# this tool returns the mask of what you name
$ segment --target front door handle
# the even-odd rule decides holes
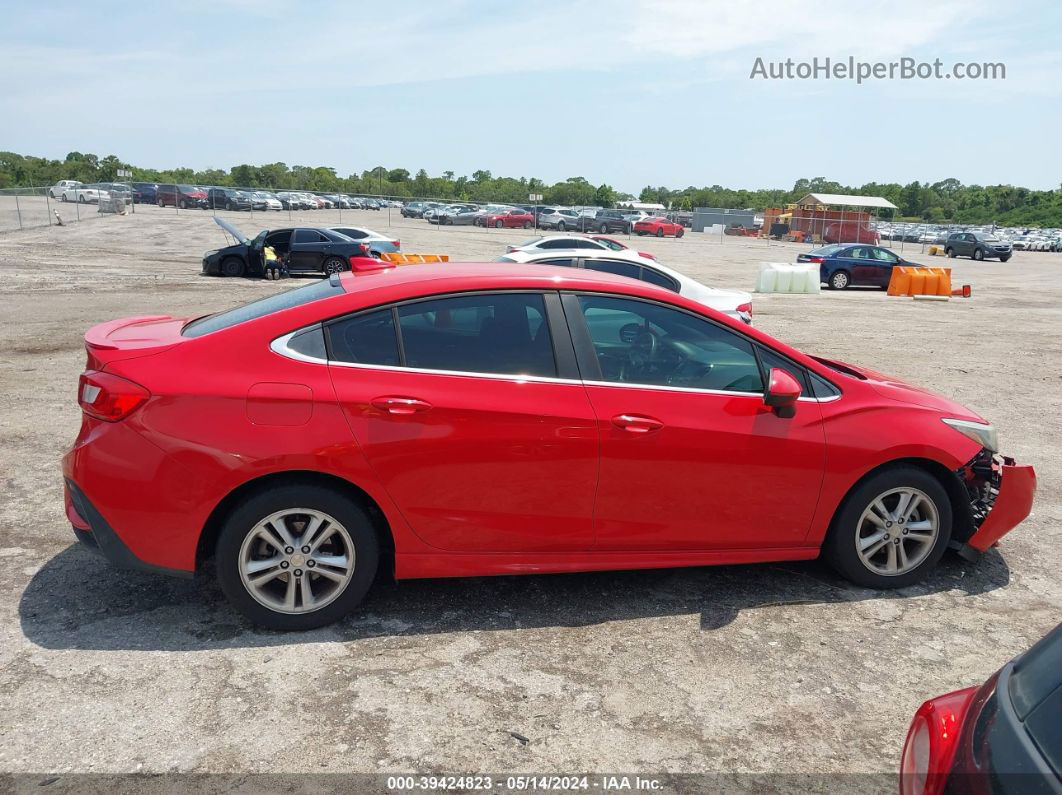
[[[613,417],[611,422],[617,427],[632,433],[646,433],[660,429],[664,424],[660,421],[654,418],[642,415],[628,414],[621,414]]]
[[[378,409],[396,415],[407,415],[426,411],[432,408],[431,404],[426,401],[416,398],[400,396],[383,396],[372,400],[371,405]]]

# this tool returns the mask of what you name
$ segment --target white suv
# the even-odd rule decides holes
[[[737,290],[708,287],[652,259],[628,250],[612,251],[596,250],[588,248],[547,250],[537,249],[511,251],[495,260],[501,262],[526,263],[583,268],[605,272],[655,284],[689,299],[748,324],[752,323],[752,298],[749,293]]]

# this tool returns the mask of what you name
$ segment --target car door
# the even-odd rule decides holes
[[[846,259],[851,263],[852,285],[877,285],[878,271],[877,261],[872,257],[871,246],[860,245],[849,248],[845,253]]]
[[[825,462],[825,442],[818,402],[801,399],[792,418],[779,417],[763,403],[764,376],[753,345],[747,338],[699,315],[653,301],[624,297],[565,293],[563,303],[601,435],[601,461],[595,513],[595,533],[599,550],[725,549],[800,546],[808,531],[818,500]]]
[[[958,238],[955,247],[956,254],[962,256],[972,256],[973,246],[972,247],[973,236],[967,233],[963,233]]]
[[[294,230],[290,245],[290,251],[288,267],[290,271],[320,271],[326,243],[330,241],[315,229],[298,228]]]
[[[893,267],[899,263],[899,257],[886,249],[879,247],[870,247],[870,253],[875,263],[876,273],[874,274],[875,284],[882,287],[887,287],[891,279]]]
[[[332,379],[344,414],[363,454],[415,533],[430,546],[453,552],[553,552],[591,549],[593,542],[593,505],[598,466],[598,426],[577,370],[557,293],[510,291],[436,297],[358,314],[326,324]]]

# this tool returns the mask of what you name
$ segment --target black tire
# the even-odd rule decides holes
[[[999,258],[1000,262],[1004,263],[1008,261],[1011,257],[1011,255],[1004,255]]]
[[[310,484],[293,484],[268,489],[250,495],[235,506],[225,521],[216,546],[216,569],[219,585],[232,605],[253,623],[273,630],[290,631],[307,630],[333,623],[348,613],[361,602],[375,578],[379,557],[379,544],[371,519],[363,508],[340,493],[329,488]],[[254,598],[242,581],[239,569],[240,550],[245,539],[258,522],[276,512],[294,508],[305,508],[323,512],[338,521],[346,530],[353,544],[355,564],[353,574],[340,594],[321,609],[303,613],[283,613],[271,609]]]
[[[562,221],[558,222],[556,227],[557,231],[562,232],[566,231],[566,227],[565,222]]]
[[[163,203],[160,197],[156,201],[158,207],[161,208],[163,207]]]
[[[322,271],[326,274],[340,273],[349,269],[349,264],[341,258],[333,256],[325,258],[322,264]]]
[[[822,548],[823,557],[838,573],[857,585],[875,589],[889,589],[905,587],[924,579],[940,560],[950,540],[952,523],[952,510],[948,494],[938,479],[923,469],[898,464],[882,470],[865,479],[848,494],[835,515]],[[937,514],[939,528],[936,536],[922,560],[911,570],[901,574],[888,575],[875,572],[862,561],[857,550],[860,518],[873,501],[890,490],[909,487],[919,490],[932,502]],[[900,525],[895,524],[887,530],[892,531]],[[898,531],[906,535],[906,529]]]
[[[983,261],[984,257],[984,253],[982,249],[976,248],[973,253],[972,258],[976,261]]]
[[[955,250],[949,247],[945,249],[945,253],[947,257],[951,258],[955,258],[956,256]]]
[[[676,238],[680,238],[684,236],[684,230],[681,226],[676,233]]]
[[[185,200],[181,199],[178,204],[179,208],[182,209],[187,209],[187,204]]]
[[[63,203],[69,202],[65,193],[63,193],[60,198]]]
[[[495,228],[501,229],[504,225],[503,221],[499,219],[500,220],[496,220],[495,224]]]
[[[232,206],[231,201],[227,201],[225,205],[225,208],[228,212],[232,210]]]
[[[87,203],[87,200],[84,194],[82,194],[78,196],[78,202],[81,203]]]
[[[660,238],[664,237],[664,231],[663,227],[658,227],[656,234],[656,237]]]
[[[237,257],[226,257],[220,264],[220,275],[227,277],[240,277],[244,275],[245,271],[245,263]]]
[[[608,232],[608,228],[607,224],[603,223],[599,225],[599,233],[604,234]]]
[[[828,284],[830,289],[839,290],[846,290],[850,285],[850,274],[846,271],[840,270],[833,273],[829,278]]]
[[[530,229],[532,225],[533,224],[529,221],[525,221],[523,225],[524,230],[525,229]]]

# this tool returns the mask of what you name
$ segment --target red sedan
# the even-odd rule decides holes
[[[531,213],[518,208],[492,213],[485,213],[476,219],[475,223],[484,227],[507,228],[520,228],[529,229],[535,224],[535,218]]]
[[[808,356],[763,333],[655,285],[585,269],[505,265],[392,266],[364,259],[352,271],[200,319],[134,316],[96,326],[86,333],[87,365],[78,385],[83,425],[63,463],[67,514],[78,539],[119,566],[192,576],[213,556],[220,585],[231,601],[256,623],[280,629],[303,629],[333,622],[361,601],[384,559],[399,579],[708,565],[825,558],[843,575],[866,588],[902,587],[924,578],[951,544],[973,559],[1024,519],[1032,507],[1034,471],[999,455],[993,427],[959,404],[860,367]]]
[[[662,217],[647,217],[636,222],[633,227],[633,231],[638,235],[653,235],[658,237],[671,236],[678,238],[684,236],[684,227],[679,223],[674,222]]]

